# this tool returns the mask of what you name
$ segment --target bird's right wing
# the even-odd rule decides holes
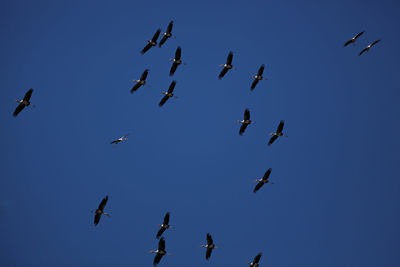
[[[206,254],[206,260],[207,260],[211,257],[212,251],[214,249],[208,248],[207,247]]]
[[[355,39],[359,38],[364,32],[365,31],[363,31],[359,33],[353,38]]]
[[[345,47],[352,43],[353,40],[351,39],[347,41],[344,45]]]
[[[245,131],[248,125],[249,124],[242,123],[242,124],[239,131],[239,135],[243,135],[243,134]]]
[[[140,78],[141,81],[145,81],[147,77],[149,71],[150,70],[146,69],[145,70],[142,74]]]
[[[161,237],[159,241],[158,248],[159,251],[165,250],[165,241],[164,237]]]
[[[134,92],[140,88],[141,84],[137,82],[133,87],[132,87],[130,92],[133,93]]]
[[[168,211],[164,217],[163,223],[164,225],[168,225],[169,224],[170,214]]]
[[[94,225],[97,225],[99,223],[101,216],[101,214],[97,213],[96,212],[94,219]]]
[[[261,65],[258,71],[257,76],[262,76],[264,69],[264,65]]]
[[[260,254],[256,255],[253,261],[254,263],[258,263],[262,255],[262,253],[258,253]]]
[[[362,55],[364,52],[368,50],[368,48],[364,48],[359,54],[360,55]]]
[[[28,90],[24,96],[23,100],[28,101],[29,101],[33,92],[33,89],[32,88]]]
[[[156,42],[160,34],[161,30],[162,29],[158,29],[154,35],[152,39],[153,42]]]
[[[208,245],[212,245],[213,244],[213,240],[211,234],[207,233],[207,243]]]
[[[159,47],[160,47],[165,43],[168,38],[165,34],[161,39],[159,43]]]
[[[156,238],[159,239],[163,233],[166,229],[167,228],[160,228],[157,233]]]
[[[233,56],[233,52],[229,52],[227,59],[226,64],[231,65],[232,64]]]
[[[258,79],[254,79],[254,81],[253,81],[251,86],[251,90],[254,90],[259,81]]]
[[[147,52],[152,46],[149,42],[142,50],[141,53],[143,54]]]
[[[265,173],[263,177],[264,180],[268,179],[271,173],[272,169],[273,168],[269,168]]]
[[[181,58],[181,48],[182,47],[178,46],[175,53],[175,58],[176,60],[180,60]]]
[[[277,128],[277,133],[281,133],[283,130],[284,124],[284,120],[281,120],[280,123]]]
[[[164,105],[169,98],[166,94],[161,100],[158,105],[160,106],[160,107]]]
[[[106,205],[106,204],[108,200],[108,196],[106,196],[101,202],[98,207],[98,209],[103,210]]]
[[[153,262],[153,266],[156,266],[160,261],[163,255],[157,253],[154,258]]]
[[[174,21],[171,21],[167,27],[167,29],[166,33],[171,33],[172,31]]]
[[[244,114],[244,120],[250,120],[250,113],[249,109],[245,109]]]
[[[263,182],[259,182],[259,184],[258,182],[253,191],[255,193],[262,187],[264,183]]]
[[[218,77],[220,79],[222,79],[226,73],[227,73],[228,69],[224,67],[220,73]]]
[[[16,108],[13,114],[14,118],[15,117],[24,109],[25,105],[21,103],[16,107]]]
[[[172,76],[176,70],[178,66],[179,65],[175,62],[173,62],[173,63],[170,70],[169,76]]]
[[[279,137],[277,135],[273,135],[269,140],[268,145],[269,146]]]

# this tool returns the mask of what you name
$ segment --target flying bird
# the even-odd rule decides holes
[[[178,46],[175,52],[175,58],[169,60],[172,61],[173,61],[173,63],[170,69],[169,77],[170,76],[172,76],[175,72],[178,66],[183,63],[181,59],[181,48],[182,47]]]
[[[157,45],[157,40],[160,34],[161,30],[162,29],[158,29],[151,40],[147,40],[148,44],[145,46],[141,52],[143,54],[147,52],[150,48]]]
[[[161,48],[161,47],[166,41],[168,39],[172,37],[172,30],[174,21],[172,21],[168,24],[166,33],[161,33],[162,36],[163,34],[163,36],[159,43],[159,47]]]
[[[237,122],[242,124],[240,128],[239,132],[240,136],[241,134],[242,136],[246,129],[249,124],[255,124],[255,122],[250,120],[250,111],[247,109],[245,109],[244,114],[244,119],[242,120],[237,120]]]
[[[220,79],[222,79],[224,76],[228,71],[229,70],[233,68],[232,62],[233,58],[233,53],[232,51],[230,52],[229,53],[225,64],[218,65],[221,67],[223,67],[223,68],[218,77]]]
[[[359,33],[355,36],[349,40],[344,44],[345,47],[352,43],[356,43],[354,42],[365,32],[363,31]]]
[[[269,180],[268,180],[272,170],[270,167],[265,173],[263,177],[260,179],[256,179],[255,182],[258,182],[253,191],[253,193],[256,193],[264,184],[269,183]],[[272,181],[271,184],[273,184]]]
[[[265,80],[267,79],[262,76],[264,69],[264,65],[261,65],[256,76],[252,76],[253,79],[254,77],[254,81],[252,83],[251,87],[251,91],[253,91],[260,80]]]
[[[160,228],[158,232],[157,233],[156,237],[158,240],[166,229],[172,228],[171,224],[170,226],[169,223],[170,214],[171,213],[167,212],[164,217],[163,223],[158,225],[160,226]]]
[[[258,253],[260,254],[257,254],[254,258],[252,262],[248,262],[246,263],[250,265],[250,267],[259,267],[259,261],[262,255],[262,253]]]
[[[104,209],[108,200],[108,196],[106,196],[101,202],[96,210],[95,210],[91,212],[96,214],[95,215],[94,221],[95,227],[99,222],[102,214],[109,216],[107,217],[110,217],[110,214],[105,212],[104,213]]]
[[[145,70],[142,74],[139,80],[131,80],[137,83],[132,87],[132,88],[130,92],[133,93],[141,87],[141,86],[146,84],[146,79],[149,71],[150,70],[146,69]]]
[[[17,104],[18,102],[19,104],[16,108],[13,114],[14,118],[15,117],[27,106],[30,106],[31,104],[30,99],[33,92],[33,90],[31,87],[25,94],[23,99],[21,100],[16,100]]]
[[[285,121],[281,120],[277,128],[276,132],[270,133],[271,138],[269,140],[268,145],[271,145],[279,136],[283,136],[288,137],[282,133],[282,132],[284,126],[284,122]]]
[[[148,252],[150,253],[154,253],[156,254],[153,261],[153,265],[155,266],[160,262],[161,258],[165,255],[172,255],[168,253],[167,253],[165,249],[165,241],[164,237],[161,237],[158,244],[158,249],[156,250],[152,250]]]
[[[201,247],[203,247],[207,248],[206,253],[206,260],[207,260],[211,257],[212,251],[214,248],[218,248],[218,247],[214,245],[212,237],[208,232],[207,235],[207,245],[201,245]]]
[[[158,104],[160,107],[164,105],[167,100],[172,97],[178,98],[173,94],[173,93],[175,85],[176,85],[176,81],[174,81],[176,80],[172,81],[169,87],[167,92],[163,92],[161,93],[165,95],[164,96],[161,100],[159,104]]]
[[[112,144],[116,144],[116,145],[120,143],[121,142],[125,141],[129,138],[126,137],[130,134],[129,133],[119,138],[114,140],[111,142],[109,143]]]
[[[359,55],[361,55],[365,52],[367,51],[368,52],[372,46],[373,46],[382,40],[377,40],[375,41],[374,42],[370,44],[359,53]]]

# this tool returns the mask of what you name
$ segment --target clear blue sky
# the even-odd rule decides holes
[[[80,1],[7,1],[0,2],[0,121],[1,125],[0,234],[0,266],[61,266],[152,266],[153,255],[146,253],[157,246],[155,235],[166,211],[171,211],[171,224],[177,229],[165,231],[167,251],[174,255],[162,258],[160,266],[244,266],[259,252],[263,253],[260,263],[265,266],[399,266],[400,229],[399,126],[400,68],[399,1]],[[141,56],[140,51],[158,28],[165,30],[170,20],[175,20],[173,32],[177,37]],[[91,212],[106,194],[110,196],[106,210],[111,213],[111,218],[104,217],[95,228]],[[31,100],[37,108],[26,108],[14,119],[15,99],[22,97],[29,88],[35,89]],[[282,119],[286,121],[285,130],[289,137],[279,139],[270,147],[266,146],[268,135]],[[237,68],[218,81],[219,64],[223,64],[229,51],[234,51],[233,63]],[[240,125],[234,121],[242,119],[244,108],[249,108],[256,125],[250,125],[243,136],[238,135]],[[182,47],[182,59],[188,65],[180,66],[172,78],[168,76],[172,58],[178,45]],[[179,98],[169,100],[161,109],[157,105],[173,78],[178,81],[174,91]],[[254,181],[272,167],[271,181],[256,194],[252,193]],[[206,263],[204,245],[207,231],[212,234],[216,245],[220,246]],[[146,67],[150,69],[148,79],[149,87],[142,87],[132,96],[130,89]],[[267,80],[260,82],[254,91],[250,92],[251,78],[264,63]],[[363,48],[376,39],[383,39],[368,54],[357,56]],[[129,141],[114,147],[108,142],[129,132]],[[344,48],[343,43],[361,31],[366,31],[355,44]]]

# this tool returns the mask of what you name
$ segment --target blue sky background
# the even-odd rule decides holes
[[[0,261],[2,266],[96,266],[152,266],[153,257],[147,251],[157,247],[156,233],[165,213],[171,211],[171,224],[177,229],[165,231],[167,251],[174,255],[162,258],[160,266],[244,266],[259,252],[263,253],[261,266],[399,266],[400,222],[399,135],[400,62],[398,33],[400,26],[399,1],[65,1],[1,1],[0,6],[0,121],[1,125],[0,234]],[[175,20],[173,32],[177,37],[141,56],[140,51],[158,28],[165,30],[170,20]],[[112,214],[111,218],[104,217],[95,228],[91,212],[106,194],[110,196],[106,210]],[[35,89],[31,100],[38,107],[26,108],[14,119],[15,99],[21,98],[30,87]],[[290,138],[281,138],[267,148],[268,135],[283,118],[286,122],[285,129]],[[188,65],[179,67],[172,79],[168,73],[177,45],[182,46],[182,59]],[[243,136],[238,135],[240,125],[234,121],[242,119],[244,108],[249,108],[256,124],[249,126]],[[229,51],[233,51],[236,71],[231,71],[220,81],[217,77]],[[271,167],[273,185],[268,184],[253,195],[254,181]],[[174,91],[179,99],[170,99],[161,109],[157,105],[173,78],[178,81]],[[147,81],[152,87],[142,87],[132,96],[130,89],[146,67],[150,69]],[[207,231],[212,234],[217,246],[210,261],[206,263],[204,245]],[[267,80],[260,82],[254,91],[250,92],[251,78],[264,63]],[[355,44],[344,48],[343,43],[362,30],[366,32]],[[108,142],[130,132],[129,141],[114,147]],[[363,48],[376,39],[383,39],[369,53],[357,56]]]

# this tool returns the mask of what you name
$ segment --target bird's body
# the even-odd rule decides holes
[[[359,55],[361,55],[365,52],[369,52],[370,48],[381,41],[382,40],[378,40],[374,41],[374,42],[370,44],[359,53]]]
[[[259,267],[259,261],[262,255],[262,253],[258,253],[260,254],[257,254],[254,258],[252,262],[248,262],[249,266],[252,267]]]
[[[225,64],[218,65],[221,67],[223,67],[223,68],[218,77],[220,79],[222,79],[224,76],[228,71],[229,70],[233,68],[232,62],[233,58],[233,52],[229,52],[227,59]]]
[[[201,247],[203,247],[207,249],[206,252],[206,260],[210,260],[209,259],[211,256],[213,249],[218,248],[213,242],[213,240],[211,234],[207,233],[207,245],[201,245]]]
[[[126,137],[130,134],[127,134],[117,139],[112,141],[112,142],[109,143],[111,144],[119,144],[119,143],[127,140],[128,138]]]
[[[157,45],[157,40],[160,34],[161,30],[159,29],[158,29],[151,40],[147,40],[148,44],[142,49],[141,53],[143,54],[147,52],[150,48]]]
[[[280,123],[277,128],[276,132],[274,132],[270,134],[271,138],[269,140],[268,145],[271,145],[277,138],[281,136],[286,136],[287,138],[287,136],[283,134],[284,121],[282,120],[281,119]]]
[[[344,44],[345,47],[350,44],[352,43],[356,43],[354,42],[365,32],[363,31],[359,33],[355,36],[349,40]]]
[[[159,239],[158,249],[156,250],[151,250],[150,253],[154,253],[156,254],[153,261],[153,265],[155,266],[159,263],[161,259],[164,255],[168,255],[168,254],[165,249],[165,240],[162,236],[160,240]]]
[[[31,105],[30,99],[33,92],[33,89],[31,88],[25,93],[24,98],[20,100],[16,100],[17,104],[18,103],[20,104],[18,105],[13,113],[14,118],[15,117],[26,107]]]
[[[258,182],[253,191],[253,193],[256,193],[264,184],[269,183],[269,180],[268,180],[272,170],[272,168],[269,168],[265,173],[263,177],[260,179],[256,179],[255,182]]]
[[[164,105],[169,98],[176,97],[173,93],[175,85],[176,85],[176,81],[174,81],[176,80],[172,81],[167,92],[163,92],[161,93],[165,95],[164,96],[159,103],[159,105],[160,107]]]
[[[142,85],[146,85],[146,79],[149,71],[150,70],[146,69],[145,70],[142,74],[139,80],[131,80],[137,83],[131,88],[131,93],[133,93],[139,89]]]
[[[264,69],[264,65],[261,65],[258,71],[257,75],[251,77],[253,78],[254,78],[254,79],[251,86],[251,91],[255,89],[256,86],[260,80],[265,80],[266,78],[262,76]]]
[[[109,216],[110,216],[110,214],[105,212],[104,213],[104,209],[106,205],[108,200],[108,196],[106,196],[101,202],[96,210],[95,210],[91,212],[96,214],[95,215],[94,222],[95,226],[99,223],[100,219],[103,214]]]
[[[175,72],[177,68],[181,63],[182,65],[181,54],[181,48],[182,47],[178,46],[175,52],[175,58],[169,60],[173,62],[173,63],[171,67],[169,75],[172,76]]]
[[[164,217],[163,223],[158,225],[160,226],[160,228],[158,232],[157,233],[156,237],[157,239],[160,238],[163,233],[166,229],[169,229],[173,227],[170,225],[169,224],[170,214],[171,213],[167,212]]]
[[[167,31],[165,33],[161,33],[162,36],[163,34],[163,36],[159,43],[159,47],[161,47],[166,41],[168,39],[172,37],[172,30],[174,21],[171,21],[167,27]]]
[[[240,136],[241,134],[242,136],[246,129],[249,124],[254,124],[255,122],[251,120],[250,119],[250,111],[247,109],[245,109],[244,114],[244,119],[242,120],[238,120],[237,122],[242,124],[240,128],[239,132]]]

